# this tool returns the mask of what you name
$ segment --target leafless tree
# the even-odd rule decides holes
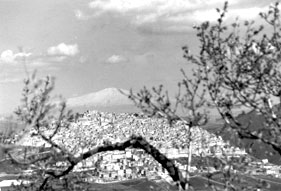
[[[26,131],[32,131],[32,136],[41,138],[49,146],[43,145],[38,148],[30,147],[25,148],[25,152],[15,152],[15,150],[23,150],[21,145],[7,144],[0,145],[0,155],[8,155],[11,160],[16,164],[32,168],[34,173],[32,176],[28,175],[21,177],[30,181],[26,188],[23,184],[16,189],[41,190],[52,190],[55,182],[64,183],[65,189],[74,189],[75,179],[80,185],[85,186],[82,179],[73,172],[74,167],[80,162],[89,158],[98,153],[119,150],[124,150],[127,148],[143,149],[146,153],[150,155],[166,169],[171,177],[177,184],[180,189],[184,189],[186,184],[185,180],[178,169],[173,162],[169,159],[142,137],[133,135],[127,140],[123,142],[115,143],[106,142],[102,145],[94,147],[87,151],[80,154],[74,153],[68,149],[67,145],[58,142],[55,138],[59,131],[63,131],[70,127],[72,123],[76,121],[77,115],[66,109],[66,105],[64,101],[59,101],[50,96],[54,86],[54,79],[50,77],[38,80],[33,75],[25,81],[25,86],[23,90],[23,105],[18,108],[16,113],[27,126]],[[59,162],[66,164],[65,166],[55,165]],[[65,180],[71,179],[70,182]]]
[[[239,139],[248,139],[260,142],[271,147],[274,152],[281,153],[280,124],[281,78],[280,61],[281,55],[280,16],[279,3],[271,4],[267,13],[260,13],[261,20],[266,22],[257,27],[254,21],[246,21],[241,25],[238,19],[232,24],[228,24],[224,21],[227,13],[228,3],[226,2],[222,9],[216,9],[218,13],[218,19],[215,23],[209,22],[205,22],[200,25],[195,27],[200,44],[200,50],[198,54],[192,54],[187,46],[183,47],[184,57],[193,68],[193,75],[187,76],[182,69],[183,79],[179,84],[179,92],[174,102],[169,99],[168,92],[164,92],[162,86],[149,90],[145,87],[137,93],[132,92],[129,96],[139,108],[153,116],[158,115],[165,117],[171,122],[178,120],[184,121],[189,129],[195,126],[201,125],[207,122],[207,112],[202,112],[204,108],[208,108],[212,107],[216,109],[224,121],[224,128],[217,132],[219,135],[223,131],[231,130],[235,136],[237,135]],[[238,121],[235,114],[238,107],[250,111],[255,111],[264,119],[263,128],[254,130],[250,128],[252,121],[249,119],[247,123],[242,123]],[[250,188],[238,183],[243,181],[240,175],[234,175],[232,170],[223,168],[221,171],[226,178],[224,182],[224,187],[228,190],[240,190]],[[229,166],[236,166],[245,167],[247,162],[243,161],[233,164],[226,159],[221,161],[224,167]],[[188,131],[186,140],[189,144],[192,140]],[[260,186],[255,185],[251,187],[253,189]],[[178,112],[183,108],[185,112]],[[268,152],[269,156],[273,152]]]

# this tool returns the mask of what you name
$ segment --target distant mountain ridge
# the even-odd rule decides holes
[[[239,139],[237,134],[236,134],[234,130],[229,130],[231,131],[225,131],[221,136],[225,139],[223,140],[228,140],[233,144],[240,147],[245,148],[247,152],[251,151],[251,155],[259,159],[268,159],[269,161],[270,162],[274,164],[281,165],[281,159],[279,154],[270,146],[258,140],[243,138],[245,139]],[[262,131],[264,136],[268,138],[270,137],[270,135],[267,130],[264,130],[264,122],[267,120],[264,118],[266,117],[254,110],[251,111],[242,113],[237,116],[236,119],[242,126],[247,127],[247,129],[253,132],[254,131]],[[281,117],[281,108],[280,104],[274,106],[274,110],[278,113],[278,117]]]
[[[68,108],[69,107],[75,111],[79,112],[83,112],[87,110],[96,110],[112,112],[129,112],[129,113],[138,111],[138,110],[134,105],[132,101],[125,95],[123,94],[129,94],[129,91],[124,89],[112,88],[106,88],[106,89],[80,96],[71,98],[70,97],[67,101]]]

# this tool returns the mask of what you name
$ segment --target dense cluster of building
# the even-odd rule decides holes
[[[94,111],[89,111],[81,115],[79,119],[68,128],[59,130],[54,138],[55,142],[61,145],[66,149],[76,155],[94,148],[94,147],[108,143],[114,143],[126,141],[134,134],[144,137],[147,141],[158,149],[169,158],[175,158],[188,157],[188,148],[187,150],[188,138],[187,127],[184,122],[179,121],[171,126],[165,118],[148,117],[144,115],[123,113],[119,114]],[[91,170],[91,176],[87,176],[87,181],[106,182],[117,180],[131,179],[145,177],[155,178],[156,177],[169,178],[167,171],[150,156],[142,150],[136,149],[127,149],[123,151],[115,151],[99,153],[80,163],[75,167],[75,171],[86,171]],[[191,127],[191,150],[192,156],[210,156],[223,157],[227,156],[232,157],[238,157],[247,155],[245,150],[233,147],[223,141],[221,137],[214,135],[199,127]],[[276,176],[280,176],[280,170],[274,165],[268,163],[261,165],[254,165],[256,163],[251,163],[253,165],[249,166],[249,174],[268,174]],[[44,144],[47,145],[44,141],[35,137],[26,136],[20,143],[24,145],[28,145],[39,146]],[[180,163],[176,163],[179,169],[185,174],[187,166]],[[194,166],[191,166],[190,172],[202,171]]]
[[[138,135],[144,137],[147,141],[158,149],[169,158],[188,157],[188,151],[187,147],[188,139],[187,126],[181,121],[178,122],[171,126],[165,118],[158,118],[148,117],[138,114],[128,114],[124,113],[120,114],[93,111],[89,111],[81,115],[79,119],[68,128],[59,130],[54,138],[55,141],[66,149],[74,154],[78,154],[86,151],[104,143],[113,143],[125,141],[132,135]],[[142,150],[128,149],[124,151],[119,151],[100,153],[78,164],[75,171],[93,169],[93,179],[96,181],[109,181],[145,177],[167,176],[167,172],[151,157]],[[191,149],[192,155],[205,156],[214,154],[218,156],[226,153],[240,155],[246,155],[245,151],[240,149],[231,147],[223,141],[221,137],[218,137],[199,127],[191,127]],[[47,144],[43,141],[35,137],[26,136],[20,144],[37,146]],[[176,164],[184,173],[186,170],[186,165]],[[191,167],[191,171],[197,171],[196,167]]]
[[[134,114],[128,114],[124,113],[120,114],[92,111],[83,114],[79,119],[68,128],[59,130],[55,138],[56,142],[62,145],[74,153],[79,153],[90,149],[98,145],[101,145],[107,142],[115,143],[125,141],[134,134],[143,137],[151,144],[165,153],[178,152],[186,151],[188,140],[187,127],[184,123],[180,121],[171,126],[168,124],[166,119],[162,118],[154,118],[142,116]],[[199,127],[196,126],[191,128],[191,143],[192,153],[198,155],[203,154],[207,154],[211,152],[215,152],[218,154],[222,152],[222,148],[226,148],[227,144],[223,141],[221,137],[218,137]],[[38,146],[44,144],[44,141],[43,141],[34,137],[27,137],[21,141],[21,144],[26,145],[34,145]],[[246,153],[237,148],[236,149],[236,153]]]

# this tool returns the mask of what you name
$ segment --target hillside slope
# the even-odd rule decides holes
[[[241,148],[245,148],[247,153],[251,153],[251,155],[259,159],[268,159],[270,163],[276,164],[277,165],[281,165],[281,159],[279,154],[275,151],[274,151],[272,147],[263,143],[258,140],[249,139],[243,138],[245,139],[239,139],[238,136],[234,130],[228,130],[223,132],[221,135],[224,140],[229,140],[231,144],[232,144]],[[249,111],[251,112],[239,114],[236,118],[241,125],[245,127],[246,127],[251,131],[257,131],[263,129],[265,120],[264,116],[263,116],[259,114],[255,111]],[[265,131],[264,130],[264,135],[269,136]],[[222,124],[221,127],[223,126]]]

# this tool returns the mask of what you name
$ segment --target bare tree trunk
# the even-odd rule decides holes
[[[186,181],[189,183],[190,179],[190,173],[192,156],[191,143],[191,132],[189,124],[186,128],[188,138],[187,136],[187,148],[186,148],[188,152],[188,157],[186,169]],[[189,188],[189,184],[185,184],[187,185],[186,186],[185,190],[188,190]]]

